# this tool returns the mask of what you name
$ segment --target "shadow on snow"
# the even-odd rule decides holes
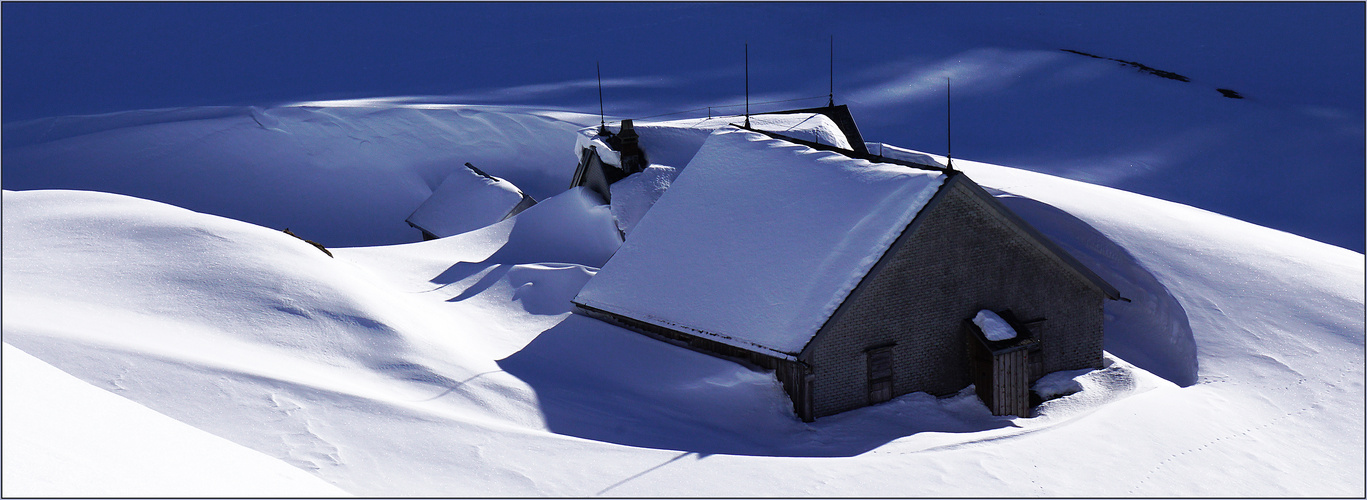
[[[1112,354],[1138,367],[1183,387],[1196,384],[1198,375],[1198,362],[1195,339],[1184,308],[1160,281],[1146,269],[1125,249],[1077,217],[1055,207],[1029,198],[997,195],[997,199],[1061,246],[1070,254],[1119,290],[1131,302],[1115,301],[1106,304],[1104,349]]]
[[[678,347],[578,315],[571,315],[554,327],[545,331],[521,350],[498,362],[501,368],[534,388],[549,430],[559,434],[636,447],[676,450],[703,456],[715,454],[811,457],[856,456],[899,438],[924,432],[968,433],[1013,426],[1010,417],[995,417],[971,394],[941,399],[922,393],[908,394],[886,403],[828,417],[809,424],[797,420],[789,401],[772,373],[751,370],[738,364]]]

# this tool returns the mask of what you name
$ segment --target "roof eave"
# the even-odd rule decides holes
[[[631,323],[640,323],[663,329],[680,335],[701,338],[746,351],[783,360],[798,361],[798,354],[775,349],[755,343],[736,339],[726,335],[655,319],[650,317],[644,319],[596,306],[586,304],[577,300],[572,300],[571,304],[587,315],[598,319],[611,318],[611,322],[628,329],[649,335],[654,334]]]

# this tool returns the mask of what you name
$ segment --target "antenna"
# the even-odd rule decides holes
[[[606,132],[605,121],[605,117],[603,109],[603,100],[601,78],[601,71],[600,62],[595,62],[597,75],[598,89],[600,104],[600,133]]]
[[[745,45],[745,100],[746,98],[745,107],[745,128],[750,128],[751,126],[750,122],[749,101],[748,94],[749,96],[748,61],[748,41]]]
[[[829,99],[828,103],[828,107],[834,107],[833,95],[834,77],[834,53],[833,34],[830,37],[830,90],[828,95]]]
[[[953,170],[952,159],[952,115],[951,111],[952,101],[952,88],[950,78],[946,78],[947,100],[947,114],[946,118],[947,124],[947,169]]]

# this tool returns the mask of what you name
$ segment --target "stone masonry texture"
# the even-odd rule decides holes
[[[1046,319],[1032,328],[1042,347],[1044,372],[1100,367],[1102,358],[1103,294],[1048,254],[979,197],[963,181],[949,186],[939,202],[925,208],[908,238],[873,275],[866,277],[823,333],[813,340],[804,358],[816,375],[813,390],[815,416],[820,417],[868,405],[867,349],[894,343],[894,395],[921,391],[936,395],[952,394],[971,384],[962,322],[982,309],[1010,310],[1022,321]]]

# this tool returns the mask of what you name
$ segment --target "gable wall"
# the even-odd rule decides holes
[[[1010,310],[1021,320],[1048,319],[1034,330],[1042,340],[1045,373],[1061,370],[1100,367],[1102,354],[1103,295],[1027,240],[990,209],[962,183],[955,183],[938,203],[927,207],[907,240],[881,269],[862,283],[846,307],[811,344],[804,360],[814,368],[814,412],[817,417],[865,406],[868,401],[866,349],[894,342],[894,395],[920,391],[938,395],[954,393],[970,384],[962,323],[981,309]]]
[[[596,151],[586,150],[570,187],[584,186],[600,195],[606,201],[610,201],[610,185],[623,177],[620,170],[615,167],[603,163]]]

